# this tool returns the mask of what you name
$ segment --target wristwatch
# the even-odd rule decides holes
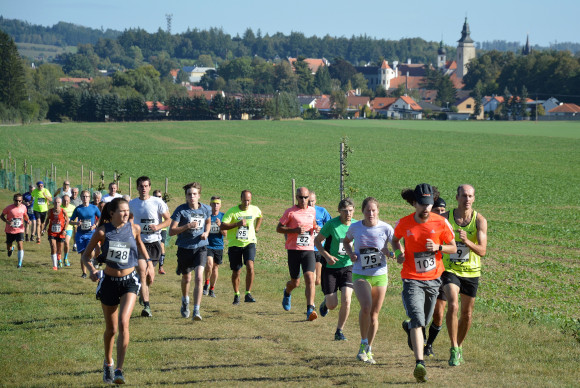
[[[439,245],[439,249],[437,250],[442,251],[443,247],[442,245]]]

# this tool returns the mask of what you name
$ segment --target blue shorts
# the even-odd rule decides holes
[[[75,242],[77,246],[77,253],[82,254],[85,250],[89,242],[93,235],[94,231],[90,233],[84,233],[82,234],[77,232],[75,236]]]
[[[73,231],[74,230],[66,230],[66,235],[70,237],[72,237]]]
[[[35,221],[36,219],[34,212],[30,213],[31,212],[27,212],[29,220],[30,221]]]

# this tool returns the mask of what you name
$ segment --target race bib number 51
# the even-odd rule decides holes
[[[417,252],[414,254],[415,268],[417,273],[421,273],[428,272],[436,268],[435,253],[433,252]]]
[[[109,261],[121,264],[127,264],[128,262],[130,250],[130,243],[127,242],[111,241],[109,243],[109,248],[107,253],[106,260]]]

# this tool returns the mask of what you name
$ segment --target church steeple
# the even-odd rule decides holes
[[[446,63],[446,49],[444,48],[443,39],[440,43],[439,50],[438,48],[437,64],[437,68],[441,69],[444,68],[444,67]]]
[[[474,43],[470,36],[470,31],[469,26],[467,21],[467,17],[466,16],[462,31],[462,35],[460,40],[457,41],[460,43]]]
[[[525,46],[522,49],[522,55],[529,55],[531,52],[532,51],[530,47],[529,40],[529,35],[528,33]]]

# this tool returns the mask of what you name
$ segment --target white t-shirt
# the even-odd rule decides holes
[[[384,247],[387,242],[391,242],[394,234],[394,229],[388,224],[379,220],[377,224],[373,227],[368,227],[364,226],[362,221],[351,224],[346,235],[350,240],[354,240],[354,253],[359,257],[353,264],[352,272],[356,274],[367,276],[375,276],[389,273],[388,272],[386,257],[380,250]]]
[[[102,197],[101,202],[108,203],[112,201],[113,199],[117,198],[121,198],[122,196],[121,194],[117,193],[115,193],[114,196],[107,194]]]
[[[159,230],[155,232],[150,231],[148,225],[151,224],[157,225],[163,221],[162,214],[168,212],[168,208],[165,202],[159,198],[151,196],[146,200],[142,200],[138,198],[133,199],[129,203],[130,210],[133,215],[133,222],[136,224],[141,226],[141,238],[143,242],[150,243],[156,242],[161,240],[161,231]]]

